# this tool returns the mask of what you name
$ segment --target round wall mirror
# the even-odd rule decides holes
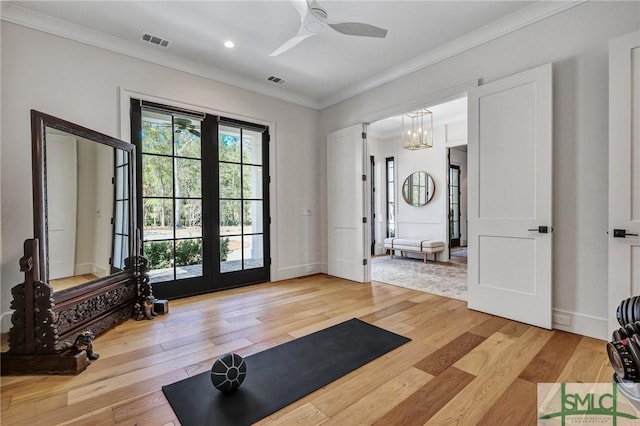
[[[404,182],[402,192],[404,200],[410,205],[418,207],[426,205],[433,197],[435,190],[435,184],[433,178],[427,173],[423,171],[415,172],[406,178]]]

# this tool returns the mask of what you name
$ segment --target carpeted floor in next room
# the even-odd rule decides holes
[[[412,259],[396,257],[392,259],[388,256],[371,258],[371,280],[421,291],[437,295],[466,301],[467,283],[467,265],[450,262],[437,262],[429,261],[425,263],[420,259]]]

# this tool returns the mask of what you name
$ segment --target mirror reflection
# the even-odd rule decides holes
[[[415,172],[406,178],[403,184],[402,190],[403,198],[407,204],[418,207],[426,205],[433,197],[435,190],[435,184],[433,178],[427,173],[423,171]]]
[[[129,256],[129,177],[130,158],[128,152],[100,143],[47,127],[45,133],[45,181],[48,270],[48,281],[56,292],[101,278],[124,269],[124,259]]]

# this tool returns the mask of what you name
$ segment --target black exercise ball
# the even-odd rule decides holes
[[[214,387],[224,393],[229,393],[235,391],[243,382],[246,376],[246,364],[244,360],[240,355],[232,353],[224,354],[214,362],[211,371],[211,380]]]

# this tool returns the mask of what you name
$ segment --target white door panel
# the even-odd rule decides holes
[[[328,274],[335,276],[359,282],[368,282],[368,267],[363,264],[363,260],[367,258],[366,243],[368,225],[363,223],[365,200],[365,182],[361,177],[366,174],[364,161],[365,155],[364,142],[362,137],[363,125],[358,125],[330,133],[327,137],[327,172],[328,180],[327,197],[328,219]]]
[[[551,328],[552,264],[552,73],[551,64],[543,66],[478,87],[469,93],[469,219],[468,304],[469,308],[546,328]],[[546,226],[546,232],[538,232],[541,226]]]
[[[640,295],[640,207],[640,32],[636,32],[612,41],[610,47],[609,94],[609,257],[608,261],[609,295],[608,311],[610,331],[619,327],[615,316],[616,308],[622,300],[634,295]],[[623,230],[622,234],[635,234],[637,235],[616,236],[615,229]]]

